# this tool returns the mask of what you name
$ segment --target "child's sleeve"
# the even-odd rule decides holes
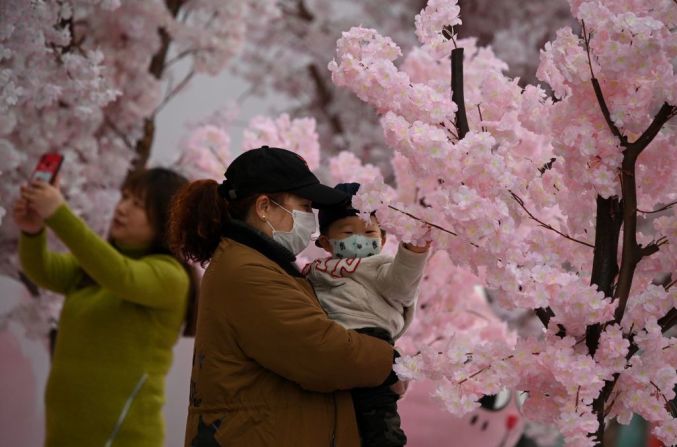
[[[376,287],[378,292],[388,301],[392,303],[397,303],[405,307],[410,307],[415,303],[416,299],[418,286],[422,278],[425,265],[428,256],[428,252],[422,253],[416,253],[406,249],[402,244],[400,244],[396,255],[392,262],[381,265],[378,270],[376,280]]]

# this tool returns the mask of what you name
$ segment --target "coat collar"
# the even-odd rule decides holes
[[[235,241],[245,245],[259,252],[271,260],[275,262],[289,274],[295,277],[302,277],[295,263],[296,258],[294,254],[268,236],[239,220],[232,219],[225,227],[223,232],[224,236]]]

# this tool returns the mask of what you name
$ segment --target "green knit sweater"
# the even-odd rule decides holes
[[[35,236],[22,235],[20,242],[20,259],[24,273],[39,286],[65,295],[56,346],[46,392],[46,447],[110,446],[156,447],[163,445],[164,426],[161,412],[164,402],[164,381],[172,360],[172,348],[177,340],[185,315],[189,290],[189,276],[177,260],[167,255],[144,255],[136,250],[118,250],[95,233],[63,204],[47,221],[47,225],[69,249],[71,253],[57,253],[48,251],[45,231]]]

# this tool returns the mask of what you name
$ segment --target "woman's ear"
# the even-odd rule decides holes
[[[318,239],[316,240],[316,244],[317,246],[322,248],[326,251],[330,253],[334,253],[332,251],[332,246],[327,236],[325,235],[320,235]]]
[[[387,240],[387,236],[385,231],[382,231],[381,234],[381,245],[382,247],[385,246]]]
[[[269,197],[265,195],[261,195],[257,197],[254,205],[255,217],[262,221],[266,221],[268,218],[269,211],[271,203]]]

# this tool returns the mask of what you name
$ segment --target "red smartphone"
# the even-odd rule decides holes
[[[41,180],[51,184],[54,182],[63,162],[64,157],[58,153],[47,153],[42,155],[31,177],[31,180]]]

